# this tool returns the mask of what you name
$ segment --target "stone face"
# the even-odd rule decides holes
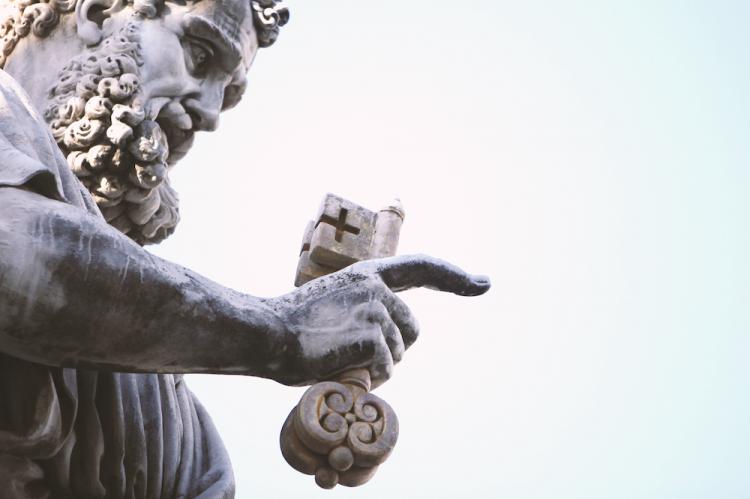
[[[179,221],[179,200],[169,181],[169,171],[190,149],[195,131],[215,129],[219,112],[238,103],[245,88],[245,74],[258,48],[271,45],[288,19],[288,10],[275,0],[203,0],[189,3],[166,0],[103,0],[70,0],[55,2],[35,0],[5,0],[2,5],[8,13],[0,25],[0,65],[14,75],[33,71],[23,85],[35,101],[47,100],[40,108],[70,166],[113,226],[141,245],[158,243],[171,235]],[[186,98],[180,90],[196,78],[218,70],[232,78],[223,89],[193,91],[194,97]],[[46,36],[45,51],[51,63],[14,56],[18,41]],[[108,10],[97,23],[86,15],[89,9]],[[68,54],[76,43],[83,47],[76,47],[77,58]],[[166,19],[158,28],[148,20]],[[214,49],[207,49],[194,41],[201,39]],[[62,32],[80,35],[60,37]],[[102,26],[105,19],[111,31]]]

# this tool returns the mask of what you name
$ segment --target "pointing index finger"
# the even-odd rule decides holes
[[[406,255],[362,262],[358,264],[362,270],[379,274],[385,284],[394,291],[401,291],[416,287],[425,287],[464,296],[476,296],[485,293],[490,287],[490,279],[486,276],[469,274],[457,266],[442,260],[425,255]]]

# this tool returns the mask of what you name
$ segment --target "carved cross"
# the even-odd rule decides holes
[[[324,223],[334,226],[336,230],[335,239],[337,242],[341,242],[343,238],[343,233],[348,232],[357,235],[360,233],[360,229],[353,225],[346,223],[348,214],[348,209],[341,207],[339,213],[338,218],[334,218],[327,214],[322,214],[317,224]]]
[[[400,203],[392,204],[376,213],[333,194],[328,194],[324,199],[316,217],[306,227],[295,281],[295,285],[299,286],[312,279],[334,272],[358,261],[395,255],[399,232],[404,216]]]

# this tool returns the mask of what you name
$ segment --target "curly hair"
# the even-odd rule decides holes
[[[6,12],[0,23],[0,68],[4,67],[8,56],[12,53],[19,40],[31,33],[38,37],[45,37],[57,26],[62,15],[72,12],[80,0],[7,0]],[[278,0],[247,0],[252,2],[253,21],[260,47],[267,47],[273,44],[278,36],[280,27],[286,24],[289,18],[289,10]],[[135,11],[148,18],[156,17],[165,3],[171,0],[124,0],[124,4],[132,4]]]

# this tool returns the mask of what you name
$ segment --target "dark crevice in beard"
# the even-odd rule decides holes
[[[142,245],[157,243],[172,234],[179,220],[178,196],[168,183],[168,168],[169,144],[160,124],[146,118],[140,93],[139,70],[142,63],[139,42],[139,25],[133,20],[121,30],[106,39],[94,49],[73,59],[60,71],[58,81],[50,90],[50,103],[45,113],[45,117],[72,170],[89,191],[107,222]]]

